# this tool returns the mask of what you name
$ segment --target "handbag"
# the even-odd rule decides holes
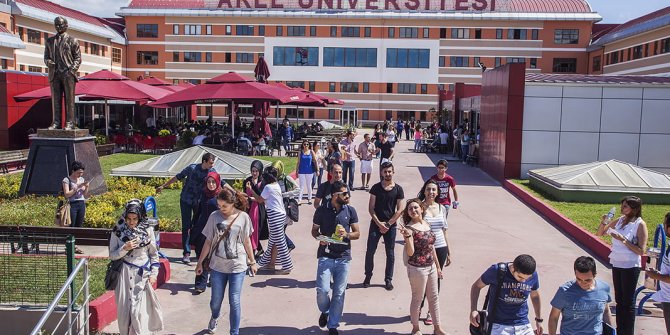
[[[106,290],[113,290],[116,288],[119,276],[120,276],[121,267],[123,264],[123,258],[117,260],[113,260],[108,263],[105,278],[105,286]]]
[[[507,269],[507,265],[504,263],[497,263],[497,288],[493,297],[492,301],[492,308],[490,317],[488,316],[487,307],[489,302],[490,294],[490,289],[487,293],[483,306],[482,310],[478,310],[479,318],[479,325],[480,326],[476,327],[469,323],[469,330],[471,335],[490,335],[492,328],[493,323],[489,321],[494,319],[496,313],[498,297],[500,291],[502,286],[505,273]]]
[[[203,259],[202,264],[203,270],[208,272],[211,271],[210,263],[214,250],[217,250],[222,239],[227,238],[232,227],[232,226],[240,214],[238,212],[238,214],[228,226],[224,232],[224,233],[219,236],[216,242],[210,250],[210,251],[207,256]]]
[[[284,198],[283,200],[287,217],[291,220],[295,222],[299,222],[299,207],[298,203],[295,199],[291,198]]]
[[[59,200],[56,211],[55,216],[55,225],[61,227],[67,227],[71,225],[70,206],[70,202],[67,199],[63,200]]]

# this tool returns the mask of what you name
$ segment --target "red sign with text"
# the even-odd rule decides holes
[[[293,9],[316,10],[375,10],[408,11],[479,12],[492,12],[496,11],[496,0],[204,0],[205,8],[236,9]]]

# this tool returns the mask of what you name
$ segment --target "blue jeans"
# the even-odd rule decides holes
[[[415,142],[414,145],[414,151],[418,153],[421,148],[421,144],[422,140],[420,139],[415,139],[414,142]]]
[[[328,320],[327,328],[337,328],[343,312],[344,302],[350,264],[350,260],[344,259],[333,259],[325,257],[320,257],[318,261],[316,284],[317,298],[317,305],[320,311],[329,315]],[[329,297],[331,286],[331,278],[333,279],[332,290],[332,298]]]
[[[76,201],[70,202],[70,209],[71,227],[83,227],[84,219],[85,218],[86,206],[85,201]]]
[[[229,286],[229,293],[228,291],[230,310],[229,314],[230,330],[230,335],[239,335],[239,330],[241,315],[241,306],[240,299],[243,282],[245,276],[245,272],[235,273],[224,273],[213,270],[210,272],[212,287],[210,305],[213,320],[214,319],[218,319],[220,315],[221,307],[227,283]]]
[[[343,177],[342,181],[348,183],[349,190],[353,190],[354,177],[355,169],[355,161],[342,161],[343,175]]]
[[[463,145],[462,143],[461,148],[462,154],[462,158],[463,162],[465,162],[469,153],[469,145],[467,144]]]
[[[192,206],[180,200],[181,217],[182,229],[182,238],[183,254],[190,255],[191,251],[190,244],[190,230],[192,226],[193,222],[193,218],[198,206]]]
[[[291,151],[290,150],[290,145],[289,147],[290,139],[286,138],[282,138],[282,145],[284,148],[285,152]]]

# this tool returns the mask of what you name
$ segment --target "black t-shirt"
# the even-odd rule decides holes
[[[323,206],[330,202],[331,198],[332,198],[331,193],[332,183],[328,181],[324,182],[318,186],[317,191],[315,197],[318,198],[322,199],[321,202],[320,206]]]
[[[391,154],[391,150],[393,149],[393,144],[389,141],[384,142],[386,143],[380,143],[379,147],[381,151],[381,158],[390,158]]]
[[[385,191],[380,182],[373,185],[369,192],[370,194],[375,195],[374,211],[378,219],[383,222],[387,221],[395,214],[397,200],[401,200],[404,199],[404,192],[402,187],[397,184],[389,191]]]
[[[319,231],[321,235],[330,237],[335,231],[338,224],[343,226],[345,230],[349,233],[351,232],[351,224],[358,224],[358,218],[356,210],[352,206],[344,205],[338,213],[329,201],[324,205],[319,207],[316,211],[313,218],[313,223],[319,226]],[[342,241],[347,242],[347,245],[339,244],[329,244],[327,249],[325,245],[319,245],[317,253],[317,258],[326,257],[336,259],[341,258],[351,260],[351,247],[350,240],[346,238]]]

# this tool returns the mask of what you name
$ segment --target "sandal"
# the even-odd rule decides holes
[[[431,317],[430,312],[428,312],[425,319],[424,320],[424,324],[427,325],[433,325],[433,322]]]
[[[82,250],[77,247],[75,247],[75,254],[84,254],[84,251]]]

